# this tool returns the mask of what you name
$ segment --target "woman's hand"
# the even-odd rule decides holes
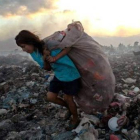
[[[49,61],[47,61],[47,57],[50,55],[50,51],[46,49],[43,50],[43,55],[44,65],[44,69],[50,71],[51,69],[51,67]]]
[[[43,57],[44,61],[48,61],[50,63],[54,63],[56,61],[56,57],[54,57],[50,56],[50,51],[46,49],[44,49],[43,52]]]
[[[45,61],[44,62],[44,69],[50,71],[51,70],[51,66],[50,66],[49,62]]]
[[[46,59],[48,62],[53,63],[56,61],[56,57],[48,56],[47,55]]]
[[[50,56],[50,51],[46,49],[44,49],[43,52],[43,59],[46,60],[46,57]]]

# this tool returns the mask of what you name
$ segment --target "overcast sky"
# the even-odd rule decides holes
[[[20,30],[25,29],[29,30],[35,33],[41,37],[39,38],[43,38],[49,35],[56,31],[65,29],[70,22],[71,24],[72,20],[76,20],[75,21],[79,20],[81,21],[87,33],[94,37],[102,38],[111,37],[125,37],[136,36],[140,34],[140,18],[139,14],[140,0],[81,0],[40,0],[0,0],[0,49],[4,47],[1,43],[11,41],[17,35]],[[100,40],[102,44],[106,45],[120,43],[115,41],[110,40],[104,41]],[[124,43],[133,43],[129,41]]]

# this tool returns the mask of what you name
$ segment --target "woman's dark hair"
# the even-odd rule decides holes
[[[19,47],[22,43],[23,44],[33,45],[36,52],[38,49],[39,53],[43,54],[43,50],[44,42],[41,40],[40,39],[38,36],[27,30],[24,30],[20,31],[18,35],[15,37],[16,43]]]

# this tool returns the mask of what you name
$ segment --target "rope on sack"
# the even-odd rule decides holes
[[[69,26],[67,27],[71,26],[72,28],[72,26],[77,28],[76,29],[80,31],[81,33],[80,37],[79,38],[75,40],[75,42],[73,42],[71,46],[74,46],[72,45],[76,44],[76,42],[78,42],[81,38],[83,34],[84,30],[84,29],[81,22],[79,21],[72,21],[72,23],[67,25]]]
[[[77,39],[70,45],[72,46],[78,42],[81,38],[84,32],[84,29],[81,22],[79,21],[72,21],[72,23],[68,24],[67,28],[70,28],[75,27],[79,32],[80,30],[81,34],[78,39]],[[49,39],[51,39],[56,35],[58,35],[56,34],[60,31],[57,31],[55,32],[51,35],[43,39],[45,42],[48,42]],[[45,45],[44,47],[46,47]]]
[[[79,21],[72,21],[72,24],[71,25],[75,26],[79,31],[83,32],[84,30],[84,29],[81,22]],[[69,23],[69,25],[70,25],[70,24]]]

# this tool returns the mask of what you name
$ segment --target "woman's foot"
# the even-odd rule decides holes
[[[80,121],[80,119],[75,120],[77,121],[70,121],[68,128],[67,126],[66,129],[68,131],[70,131],[74,129],[79,125]]]

